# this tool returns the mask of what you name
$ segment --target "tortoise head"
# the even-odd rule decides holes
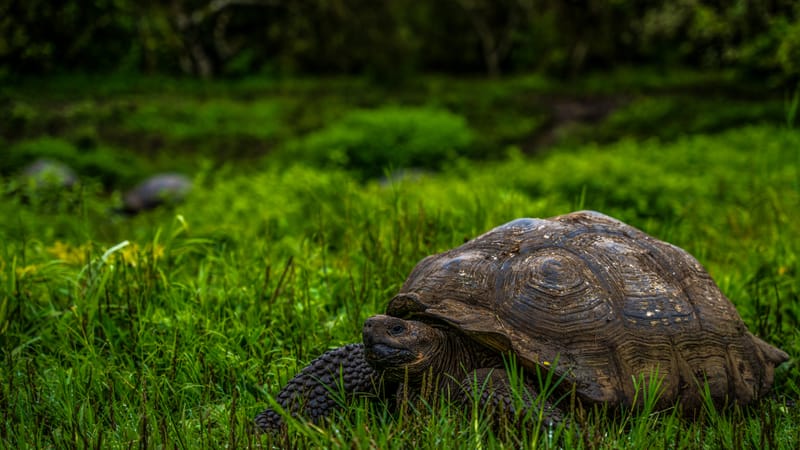
[[[383,371],[387,378],[394,381],[402,381],[407,374],[409,380],[415,380],[432,367],[436,371],[438,363],[441,359],[443,349],[446,345],[447,337],[445,332],[421,321],[406,320],[386,315],[377,315],[367,319],[362,330],[366,361],[377,370]]]

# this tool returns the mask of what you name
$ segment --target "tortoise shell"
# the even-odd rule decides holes
[[[388,315],[447,324],[478,342],[499,352],[513,352],[524,367],[552,370],[585,401],[592,403],[633,404],[635,397],[634,378],[657,375],[662,381],[660,404],[680,401],[689,408],[700,406],[702,383],[707,382],[714,401],[746,403],[764,394],[772,385],[775,366],[788,359],[788,355],[750,333],[730,300],[725,297],[700,263],[685,251],[615,219],[596,212],[582,211],[546,219],[519,219],[493,229],[455,249],[427,257],[418,264],[387,308]]]

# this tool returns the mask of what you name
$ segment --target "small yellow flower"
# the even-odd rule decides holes
[[[34,274],[39,271],[40,265],[36,264],[33,264],[22,267],[16,267],[16,274],[17,278],[23,278],[27,275]]]
[[[146,249],[153,259],[154,262],[164,257],[164,246],[160,244],[149,244]]]
[[[139,259],[139,247],[137,243],[133,243],[120,250],[118,254],[122,256],[122,261],[129,266],[136,267],[138,263]]]
[[[70,246],[65,243],[60,241],[56,241],[55,243],[46,249],[49,253],[58,259],[65,259],[65,256],[69,254],[70,250]]]
[[[164,246],[159,244],[147,244],[144,248],[135,243],[132,243],[121,249],[116,255],[120,255],[123,263],[136,268],[142,261],[147,262],[148,260],[153,263],[164,257]]]
[[[785,275],[788,271],[788,268],[785,266],[780,266],[778,269],[778,275],[781,276]]]
[[[71,265],[82,265],[86,264],[87,256],[89,254],[90,244],[88,243],[76,247],[58,240],[45,250],[57,259]]]

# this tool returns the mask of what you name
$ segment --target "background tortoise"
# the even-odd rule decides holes
[[[192,189],[192,181],[184,175],[173,173],[162,173],[150,177],[141,182],[123,195],[123,205],[120,211],[129,214],[134,214],[153,209],[165,204],[175,204],[183,201]]]
[[[71,188],[76,185],[79,179],[77,175],[71,167],[62,162],[45,158],[41,158],[36,160],[25,168],[20,176],[23,181],[32,183],[34,188]]]
[[[438,374],[439,387],[469,392],[472,386],[489,386],[481,401],[509,405],[508,381],[500,354],[513,353],[529,375],[538,367],[564,378],[559,387],[575,390],[580,402],[591,404],[632,405],[635,400],[634,378],[656,374],[663,379],[659,407],[680,403],[685,409],[694,410],[702,404],[702,384],[706,382],[714,402],[746,404],[764,395],[773,383],[774,368],[789,356],[750,333],[731,302],[722,293],[698,261],[683,250],[600,213],[583,211],[546,219],[519,219],[498,227],[454,249],[422,259],[389,305],[385,314],[368,318],[363,329],[363,343],[345,346],[320,356],[288,383],[275,400],[285,409],[319,421],[337,407],[330,393],[390,395],[398,388],[417,393],[424,374]],[[265,431],[282,427],[281,417],[271,409],[258,415],[255,422]],[[536,390],[529,377],[527,387],[531,393]]]

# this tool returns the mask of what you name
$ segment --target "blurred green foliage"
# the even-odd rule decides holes
[[[372,110],[357,110],[349,112],[341,119],[292,143],[289,149],[291,159],[315,163],[324,167],[353,169],[368,177],[380,176],[385,169],[408,168],[439,169],[446,162],[460,156],[464,156],[472,140],[472,134],[464,118],[446,111],[427,108],[412,108],[385,107]]]
[[[147,167],[143,161],[128,153],[105,147],[97,147],[89,149],[80,149],[67,140],[50,137],[42,137],[33,139],[22,140],[8,146],[4,151],[4,156],[0,161],[0,173],[13,173],[18,172],[37,159],[42,158],[51,159],[66,164],[79,174],[84,174],[99,181],[106,187],[122,186],[132,183],[144,172]]]
[[[168,5],[155,1],[107,0],[90,2],[33,0],[25,2],[6,2],[0,8],[0,74],[54,73],[68,71],[180,72],[203,77],[263,73],[360,73],[391,81],[419,71],[458,73],[532,71],[561,75],[640,64],[736,69],[762,79],[766,73],[774,84],[798,77],[800,6],[795,0],[746,0],[740,1],[682,0],[569,1],[551,0],[453,0],[372,2],[368,0],[342,1],[288,0],[175,0]]]
[[[258,100],[254,101],[242,100],[229,100],[220,98],[210,99],[194,99],[183,96],[164,96],[157,102],[149,102],[133,108],[131,112],[125,116],[124,127],[134,133],[141,135],[154,134],[175,140],[190,139],[201,140],[215,138],[225,138],[233,136],[247,136],[255,139],[268,140],[285,126],[282,122],[282,107],[280,99]]]
[[[101,77],[54,77],[43,84],[35,79],[20,84],[0,85],[1,175],[11,176],[40,156],[67,162],[81,176],[98,178],[110,190],[126,188],[157,170],[194,173],[208,163],[216,167],[230,160],[248,160],[250,167],[306,161],[320,167],[349,169],[366,178],[381,176],[386,169],[419,168],[434,170],[453,164],[453,159],[503,160],[514,148],[531,155],[554,145],[564,146],[614,142],[620,138],[673,140],[689,134],[720,131],[744,125],[792,123],[793,102],[781,95],[765,95],[762,86],[745,83],[729,73],[619,69],[611,73],[573,81],[530,75],[493,80],[432,76],[420,77],[406,85],[389,87],[356,79],[291,79],[283,81],[254,78],[223,82],[123,76]]]
[[[607,118],[599,123],[589,124],[579,124],[563,131],[562,143],[570,142],[577,143],[592,139],[602,142],[607,142],[624,137],[644,139],[654,137],[669,139],[702,132],[715,132],[742,126],[764,123],[779,123],[785,120],[787,112],[785,105],[777,101],[755,102],[740,98],[724,98],[712,96],[683,95],[657,96],[643,95],[634,98],[610,112]]]

